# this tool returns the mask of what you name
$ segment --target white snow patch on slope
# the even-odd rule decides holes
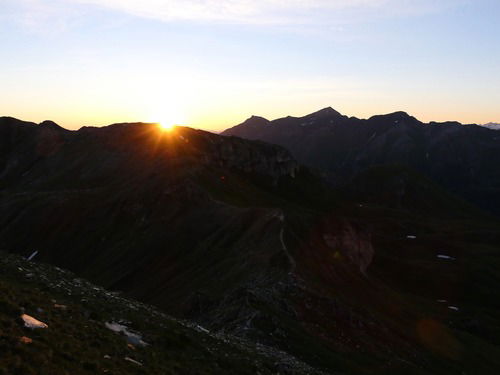
[[[140,362],[133,359],[129,357],[125,357],[124,360],[130,362],[139,366],[143,366],[141,362],[140,364]]]
[[[114,322],[106,322],[105,325],[106,327],[114,332],[119,333],[123,333],[126,337],[128,342],[134,345],[143,347],[148,345],[150,345],[142,340],[142,336],[134,332],[131,332],[127,326]]]
[[[441,259],[450,260],[456,260],[456,258],[446,255],[442,254],[438,254],[437,257],[437,258]]]
[[[27,259],[29,261],[31,261],[38,253],[38,251],[34,251]]]

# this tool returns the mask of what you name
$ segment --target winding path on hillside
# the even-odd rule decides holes
[[[282,248],[283,251],[288,259],[290,264],[290,268],[289,273],[294,273],[294,272],[296,268],[296,262],[292,256],[291,255],[288,249],[284,240],[285,224],[285,218],[284,214],[282,210],[277,210],[277,211],[274,215],[274,217],[278,219],[281,223],[280,235],[279,235]]]

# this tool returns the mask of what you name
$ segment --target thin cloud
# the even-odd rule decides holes
[[[444,11],[449,8],[458,6],[472,0],[1,0],[0,11],[0,18],[7,18],[33,31],[47,33],[64,31],[96,11],[105,9],[125,15],[167,22],[181,21],[185,22],[219,24],[236,24],[266,26],[278,26],[302,32],[313,32],[315,28],[333,27],[337,34],[341,34],[342,26],[361,22],[382,17],[396,17]]]
[[[342,9],[363,6],[380,5],[388,0],[254,0],[143,0],[139,1],[133,0],[69,0],[73,2],[91,4],[122,11],[138,16],[158,19],[167,21],[180,20],[189,20],[255,23],[268,22],[284,22],[300,12],[307,12],[322,9]]]
[[[350,13],[354,12],[363,15],[380,15],[380,12],[390,15],[409,13],[409,14],[432,11],[451,4],[455,4],[461,0],[345,0],[140,0],[66,0],[74,3],[89,4],[129,13],[136,16],[156,19],[164,21],[195,21],[231,23],[262,24],[287,24],[297,22],[306,22],[311,15],[318,16],[324,20],[330,18],[337,19],[345,13]]]
[[[0,5],[0,19],[7,20],[21,26],[26,30],[37,33],[46,34],[58,33],[66,30],[75,22],[85,16],[86,12],[81,5],[77,5],[73,1],[61,0],[1,0],[4,1]]]

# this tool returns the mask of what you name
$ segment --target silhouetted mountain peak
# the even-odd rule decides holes
[[[67,131],[67,130],[63,128],[53,121],[49,120],[45,120],[39,124],[40,127],[45,128],[51,129],[59,131]]]
[[[13,117],[5,116],[4,117],[0,117],[0,124],[9,125],[15,125],[13,126],[20,125],[35,125],[34,123],[30,122],[23,121]]]
[[[389,123],[396,123],[394,124],[403,123],[421,123],[416,118],[403,111],[397,111],[392,113],[380,115],[376,115],[369,118],[369,121]]]
[[[318,118],[333,117],[342,117],[343,115],[331,107],[327,107],[312,113],[304,117],[314,117]]]
[[[45,120],[38,125],[43,126],[57,126],[59,127],[59,125],[58,125],[53,121],[49,120]]]
[[[440,122],[432,121],[428,124],[431,125],[435,125],[452,126],[462,126],[462,124],[460,122],[456,121],[450,121]]]
[[[3,122],[10,122],[17,121],[21,122],[22,121],[15,118],[8,116],[2,116],[1,118],[0,116],[0,121]]]
[[[268,124],[270,121],[263,117],[252,115],[252,116],[243,122],[243,124],[247,125],[251,125],[255,126],[264,125]]]
[[[249,118],[242,123],[233,127],[232,129],[236,130],[237,134],[241,131],[245,133],[250,132],[258,131],[261,129],[267,129],[266,125],[272,123],[268,120],[262,117],[256,116],[254,115]]]

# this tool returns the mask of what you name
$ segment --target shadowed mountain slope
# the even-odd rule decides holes
[[[344,116],[329,107],[320,111],[300,118],[288,117],[270,121],[252,118],[239,125],[226,130],[221,134],[260,140],[283,146],[292,152],[298,161],[310,167],[320,170],[330,182],[337,186],[348,184],[359,174],[374,166],[401,165],[423,174],[451,192],[484,209],[496,214],[500,214],[500,171],[496,161],[500,159],[500,137],[496,131],[475,125],[462,125],[456,122],[437,123],[433,122],[426,124],[403,112],[374,116],[367,120]]]
[[[179,127],[164,133],[154,124],[122,124],[68,131],[48,121],[38,125],[3,117],[0,122],[0,249],[28,256],[37,250],[34,260],[64,267],[108,289],[122,291],[126,296],[158,306],[168,313],[200,323],[209,330],[239,336],[252,343],[281,350],[314,368],[311,373],[380,374],[392,373],[417,374],[487,373],[499,368],[500,313],[498,283],[500,225],[422,176],[405,170],[377,170],[360,176],[360,192],[334,191],[314,173],[298,164],[283,147]],[[393,176],[396,182],[387,184],[399,199],[395,204],[391,195],[365,188],[381,176]],[[283,363],[277,370],[284,374],[305,373],[299,366]],[[328,109],[312,116],[316,118],[342,117]],[[423,200],[436,211],[420,209]],[[400,189],[409,184],[417,189]]]

